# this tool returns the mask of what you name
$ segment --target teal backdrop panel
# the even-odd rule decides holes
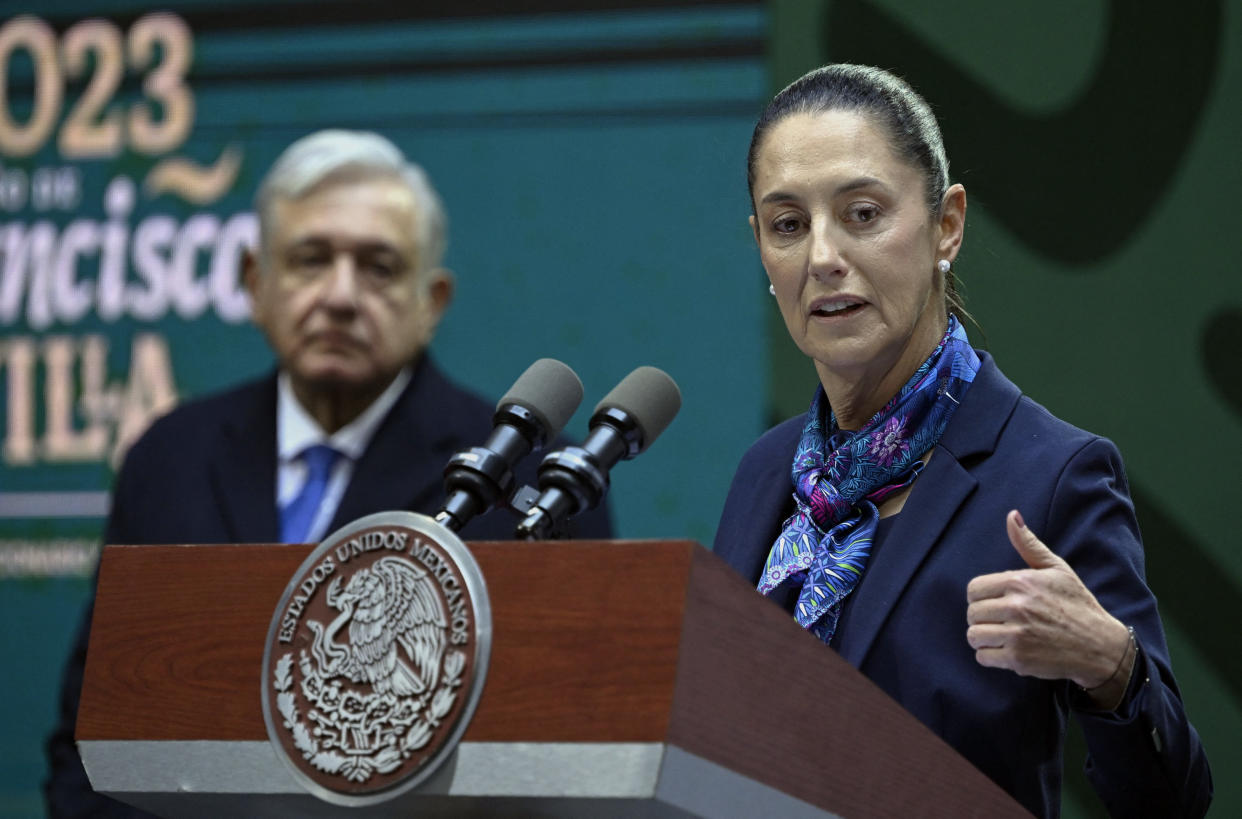
[[[432,351],[464,384],[495,397],[537,356],[561,357],[583,376],[587,400],[568,431],[580,439],[592,404],[635,365],[657,364],[680,381],[684,410],[651,452],[616,469],[612,497],[620,535],[710,538],[738,457],[768,423],[804,410],[815,377],[774,315],[747,225],[744,162],[751,124],[771,92],[827,59],[872,62],[902,72],[931,100],[944,125],[953,174],[970,192],[966,248],[958,263],[979,340],[1027,392],[1066,419],[1115,439],[1125,456],[1183,693],[1217,772],[1216,817],[1241,815],[1242,657],[1230,627],[1242,602],[1242,565],[1229,517],[1242,441],[1242,398],[1234,352],[1242,345],[1237,141],[1242,93],[1242,29],[1236,3],[1038,3],[774,2],[763,3],[537,2],[516,13],[500,2],[432,14],[379,2],[187,0],[162,6],[125,0],[6,2],[0,14],[4,97],[0,106],[0,619],[0,743],[0,816],[40,816],[41,741],[53,721],[58,670],[87,590],[115,461],[156,412],[273,366],[237,285],[237,255],[256,235],[250,199],[262,173],[287,142],[321,126],[379,129],[425,166],[447,202],[457,296]],[[1065,816],[1097,816],[1100,809],[1081,778],[1068,779]]]
[[[881,65],[905,76],[931,103],[942,125],[954,180],[965,184],[969,201],[964,249],[955,266],[977,324],[971,335],[1028,394],[1068,421],[1113,439],[1123,452],[1145,543],[1147,577],[1160,603],[1184,700],[1209,754],[1217,789],[1211,816],[1242,816],[1242,654],[1234,625],[1242,606],[1242,558],[1232,512],[1240,484],[1234,467],[1242,456],[1242,402],[1236,353],[1242,346],[1242,213],[1237,204],[1242,168],[1237,157],[1242,115],[1242,21],[1237,3],[1197,2],[1174,7],[1149,0],[1077,3],[1064,0],[1002,4],[973,0],[950,3],[774,2],[770,48],[773,90],[826,61]],[[769,314],[771,418],[804,412],[814,376],[776,318]],[[1102,816],[1101,806],[1078,771],[1084,750],[1073,746],[1067,760],[1065,816]]]
[[[49,0],[0,14],[0,428],[0,620],[0,703],[0,816],[41,815],[42,739],[53,723],[59,671],[89,585],[114,466],[151,418],[180,402],[270,370],[274,363],[262,338],[247,322],[248,307],[237,276],[239,254],[257,235],[251,199],[261,175],[288,142],[323,126],[371,129],[384,133],[427,170],[446,202],[451,225],[447,265],[456,272],[457,294],[432,353],[456,379],[495,398],[537,357],[560,357],[581,374],[587,398],[567,432],[580,440],[593,405],[636,365],[667,369],[684,391],[683,412],[648,453],[615,469],[611,499],[620,537],[690,537],[709,544],[732,471],[748,440],[761,428],[765,403],[762,296],[747,226],[742,165],[749,128],[769,86],[763,52],[767,11],[759,3],[533,3],[514,14],[502,3],[434,13],[382,2],[176,2],[163,6],[119,0]]]

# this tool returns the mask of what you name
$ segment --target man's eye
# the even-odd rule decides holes
[[[287,259],[289,266],[295,270],[306,271],[318,269],[328,264],[330,260],[330,256],[328,254],[316,251],[302,251],[291,254]]]
[[[387,281],[391,280],[397,276],[401,267],[393,262],[381,259],[369,259],[362,262],[360,266],[363,271],[369,276],[377,281]]]

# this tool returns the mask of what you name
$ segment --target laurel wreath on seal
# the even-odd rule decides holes
[[[277,692],[276,704],[296,747],[310,764],[320,771],[345,777],[352,782],[363,783],[376,773],[386,774],[395,770],[416,751],[425,746],[455,703],[466,658],[460,650],[449,651],[444,657],[441,685],[435,692],[409,697],[398,697],[390,692],[366,694],[343,686],[334,678],[324,679],[304,648],[299,655],[300,689],[308,704],[307,722],[301,718],[291,672],[293,661],[293,652],[286,653],[277,661],[274,671],[274,687]]]

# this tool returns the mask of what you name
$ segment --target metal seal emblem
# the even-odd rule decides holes
[[[336,805],[361,806],[386,801],[417,787],[451,755],[472,717],[483,688],[491,645],[491,612],[482,573],[470,552],[456,535],[427,516],[406,512],[383,512],[359,519],[328,536],[304,561],[282,595],[268,630],[262,669],[262,705],[269,740],[296,779],[308,792]]]

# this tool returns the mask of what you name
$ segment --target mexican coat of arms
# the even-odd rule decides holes
[[[406,792],[430,775],[452,750],[469,721],[482,688],[490,637],[490,612],[480,571],[460,539],[429,518],[411,513],[389,512],[362,518],[329,537],[308,557],[286,590],[272,620],[264,660],[263,703],[270,740],[301,783],[314,794],[337,804],[368,805]]]

